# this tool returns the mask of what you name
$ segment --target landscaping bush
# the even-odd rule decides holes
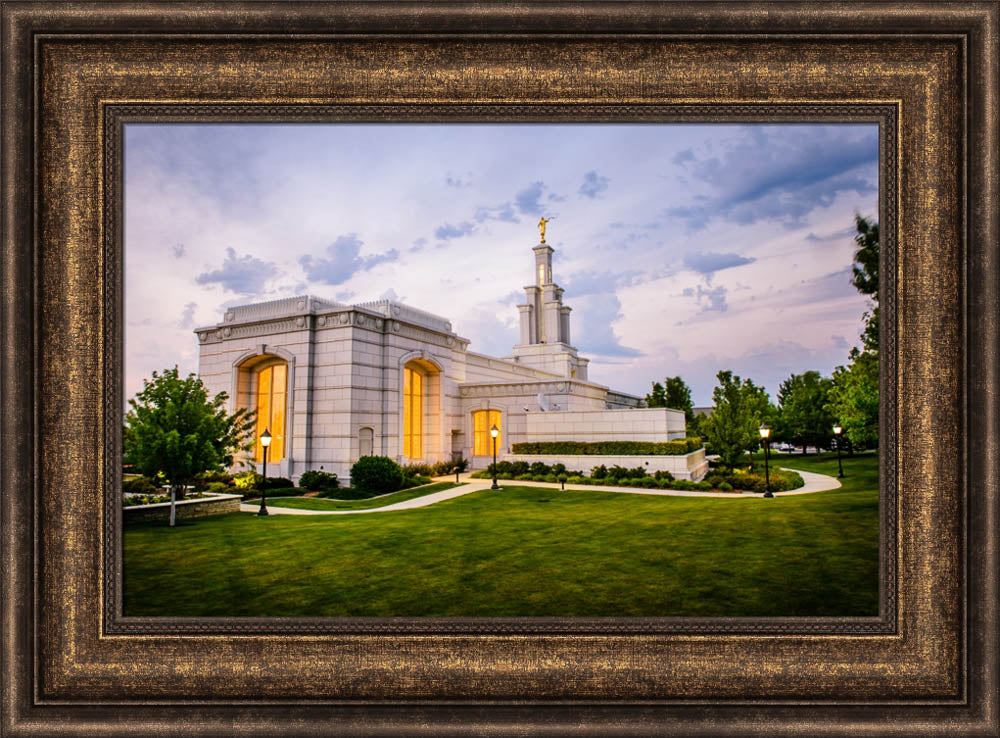
[[[668,478],[664,477],[656,479],[656,484],[658,488],[663,489],[671,489],[674,481],[672,476]]]
[[[294,485],[290,479],[279,477],[267,477],[264,481],[264,487],[269,491],[273,489],[278,489],[294,487]]]
[[[647,476],[648,473],[646,468],[643,466],[639,466],[628,470],[628,476],[634,478],[639,478]]]
[[[516,477],[515,479],[518,481],[534,481],[533,475],[529,474],[524,474]]]
[[[591,479],[604,479],[608,476],[608,471],[606,466],[602,464],[602,465],[591,468]]]
[[[156,492],[158,488],[154,481],[146,477],[139,477],[123,481],[122,486],[122,490],[124,493],[152,495]]]
[[[530,465],[530,472],[534,475],[542,475],[546,474],[550,471],[549,466],[542,462],[535,462]]]
[[[570,484],[574,484],[578,485],[586,483],[583,477],[578,475],[568,476],[566,481]]]
[[[696,483],[696,488],[701,491],[709,491],[713,489],[713,485],[706,481],[700,481]]]
[[[649,489],[658,487],[656,480],[652,477],[646,476],[639,480],[641,487]]]
[[[543,481],[552,483],[560,481],[557,475],[552,473],[543,475]]]
[[[339,488],[339,481],[336,474],[319,470],[309,470],[302,474],[299,481],[299,485],[304,488],[311,491],[327,491]]]
[[[383,456],[363,456],[352,467],[350,472],[351,486],[368,492],[383,493],[393,492],[399,489],[403,482],[403,472],[399,465],[390,458]]]
[[[302,488],[298,488],[293,486],[285,486],[266,490],[266,494],[267,498],[284,497],[289,497],[302,496],[308,491]]]
[[[566,473],[566,468],[564,464],[560,463],[556,463],[551,466],[552,473],[558,475]]]
[[[702,439],[695,437],[682,440],[658,442],[620,441],[586,442],[560,441],[515,443],[511,447],[512,453],[530,455],[550,454],[555,455],[677,455],[689,453],[702,447]]]
[[[404,476],[413,476],[417,475],[426,476],[430,476],[434,475],[434,466],[427,464],[418,464],[408,464],[401,467],[404,474]]]
[[[607,477],[616,481],[627,478],[629,475],[629,470],[622,466],[616,464],[610,470],[608,468]]]
[[[717,483],[716,487],[721,491],[730,492],[734,489],[732,485],[725,481]]]
[[[214,494],[224,494],[230,492],[230,487],[226,484],[222,482],[209,482],[206,487],[206,492]]]
[[[431,483],[432,479],[428,476],[416,475],[411,476],[404,476],[404,478],[400,489],[406,489]]]
[[[696,489],[695,483],[690,480],[674,480],[671,485],[673,489],[678,490],[691,491]]]
[[[233,476],[233,484],[239,491],[253,490],[257,490],[261,488],[263,481],[263,476],[253,471],[246,471]]]
[[[675,478],[670,471],[664,470],[658,470],[653,474],[654,478],[658,481],[662,480],[671,481]]]
[[[624,479],[622,486],[635,487],[642,487],[643,479],[642,477],[633,477]]]

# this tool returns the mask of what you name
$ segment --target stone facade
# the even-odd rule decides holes
[[[350,305],[310,296],[300,296],[228,309],[220,324],[196,329],[200,349],[199,373],[210,393],[228,392],[231,408],[255,408],[261,367],[276,365],[285,367],[287,391],[279,395],[283,432],[274,439],[280,460],[268,464],[268,475],[297,479],[305,470],[324,468],[346,478],[351,464],[364,454],[386,455],[402,463],[435,462],[462,456],[479,469],[491,461],[489,454],[474,455],[474,414],[481,410],[499,411],[500,442],[496,451],[501,459],[513,443],[530,440],[627,440],[662,441],[684,436],[683,412],[660,409],[642,409],[643,399],[587,380],[587,362],[570,343],[569,307],[561,305],[563,290],[551,281],[551,247],[541,244],[534,248],[536,284],[526,288],[527,302],[517,307],[521,316],[521,342],[506,359],[470,352],[469,340],[456,334],[448,319],[388,300]],[[421,441],[419,454],[406,455],[404,409],[408,406]],[[421,375],[419,414],[412,415],[416,400],[404,403],[406,369]]]

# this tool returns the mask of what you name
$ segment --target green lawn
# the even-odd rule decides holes
[[[480,491],[420,509],[355,516],[259,516],[243,513],[181,522],[174,530],[158,524],[125,527],[124,583],[125,615],[227,616],[857,616],[877,614],[878,523],[877,468],[875,456],[844,458],[845,484],[841,490],[788,497],[688,498],[509,486],[500,492]],[[772,464],[836,475],[836,457],[772,456]]]
[[[268,508],[280,507],[313,510],[358,510],[382,507],[453,488],[457,486],[452,482],[438,482],[373,498],[357,500],[339,500],[316,497],[287,497],[267,498],[267,504]],[[248,500],[247,504],[260,504],[260,499]]]

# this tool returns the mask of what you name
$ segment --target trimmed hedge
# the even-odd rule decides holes
[[[588,442],[562,441],[540,442],[525,442],[512,444],[511,452],[515,454],[534,455],[683,455],[697,450],[703,446],[701,438],[691,437],[683,440],[660,442],[618,441]]]
[[[313,491],[325,491],[339,488],[339,481],[336,474],[319,470],[309,470],[300,475],[299,485],[303,488]]]
[[[391,459],[384,456],[363,456],[351,467],[350,474],[352,487],[369,492],[380,493],[386,493],[401,490],[404,480],[404,474],[402,468]]]

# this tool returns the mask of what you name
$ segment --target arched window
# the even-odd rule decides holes
[[[474,430],[474,444],[473,455],[480,456],[490,456],[493,452],[493,439],[490,433],[490,428],[495,425],[501,431],[501,412],[497,410],[481,410],[473,412]],[[496,448],[500,449],[502,437],[499,433],[496,440]]]
[[[404,370],[403,409],[403,453],[406,458],[413,459],[420,459],[423,455],[423,426],[425,377],[423,373],[408,365]]]
[[[283,363],[272,363],[255,370],[255,388],[256,428],[255,460],[261,463],[264,459],[264,451],[259,439],[265,429],[270,432],[272,439],[268,453],[268,462],[276,462],[284,457],[284,432],[287,391],[287,366]]]

